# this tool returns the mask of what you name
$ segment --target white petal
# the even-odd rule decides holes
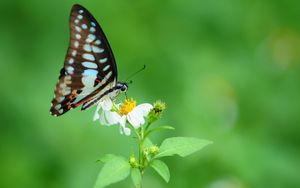
[[[130,124],[136,129],[137,129],[141,126],[140,125],[144,123],[144,120],[142,114],[141,114],[137,111],[138,112],[132,111],[129,114],[128,112],[127,118]]]
[[[141,104],[135,107],[133,111],[137,110],[137,111],[141,112],[144,117],[146,117],[150,111],[153,107],[151,104],[147,103],[142,103],[144,104]]]
[[[116,112],[108,111],[105,112],[106,116],[106,119],[108,123],[108,125],[112,125],[117,124],[120,120],[121,116]]]
[[[105,96],[104,96],[100,103],[101,103],[101,107],[104,108],[102,109],[108,111],[112,109],[113,104],[110,98],[111,97]]]
[[[145,122],[144,118],[143,113],[142,111],[138,109],[135,109],[131,112],[134,113],[136,118],[137,118],[141,125],[143,125]]]
[[[121,127],[125,127],[126,121],[126,116],[124,115],[120,117],[119,122],[119,123]]]
[[[124,133],[126,136],[130,136],[131,133],[131,129],[126,127],[121,127],[120,125],[120,132],[123,136]]]
[[[104,112],[106,111],[102,111],[100,114],[99,121],[101,125],[107,125],[106,116],[105,118],[105,113]]]
[[[94,121],[100,118],[99,111],[101,107],[100,103],[99,105],[98,103],[97,108],[94,114],[93,121]]]
[[[120,120],[121,116],[116,112],[110,111],[103,111],[105,110],[101,111],[99,119],[101,125],[106,125],[111,126],[109,125],[114,125],[120,122]]]
[[[123,130],[125,135],[128,136],[131,134],[131,129],[126,127],[125,126],[124,130]]]
[[[141,104],[136,107],[129,113],[128,112],[127,118],[129,122],[133,125],[136,130],[138,128],[145,123],[144,116],[145,118],[153,107],[151,104],[145,103],[143,104]]]
[[[120,126],[120,133],[122,134],[126,134],[124,135],[129,136],[131,132],[130,128],[125,127],[126,123],[126,116],[122,116],[122,118],[121,116],[119,120]]]

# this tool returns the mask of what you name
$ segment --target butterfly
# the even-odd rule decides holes
[[[71,109],[82,105],[81,110],[87,109],[98,103],[103,97],[107,95],[111,98],[116,97],[119,93],[126,92],[128,88],[128,84],[117,81],[117,68],[114,56],[106,37],[101,27],[91,13],[80,5],[76,4],[71,8],[70,21],[70,41],[63,67],[60,71],[60,75],[56,87],[50,110],[50,114],[54,116],[59,116],[67,112]]]

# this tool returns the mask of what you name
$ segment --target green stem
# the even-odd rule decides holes
[[[134,131],[137,136],[138,140],[139,154],[139,160],[138,158],[139,164],[139,168],[141,175],[142,176],[143,176],[146,165],[145,162],[144,149],[144,142],[147,136],[146,131],[150,124],[148,123],[146,127],[144,128],[142,125],[137,131],[129,122],[129,127]],[[142,179],[139,186],[139,188],[142,188]]]
[[[140,168],[139,168],[141,175],[142,177],[143,175],[145,166],[144,165],[144,151],[143,153],[144,149],[144,130],[142,125],[139,130],[139,134],[140,132],[139,137],[139,164]],[[142,178],[139,186],[139,188],[142,188]]]
[[[139,157],[140,169],[141,175],[143,175],[144,169],[144,152],[143,154],[144,146],[144,131],[142,126],[140,127],[139,146]]]
[[[148,122],[145,128],[145,131],[147,131],[151,123]]]

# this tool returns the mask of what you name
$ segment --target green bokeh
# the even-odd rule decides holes
[[[300,2],[295,0],[246,0],[242,1],[232,0],[217,1],[205,0],[146,0],[142,1],[126,0],[71,1],[1,0],[0,5],[0,73],[1,93],[0,168],[0,188],[56,188],[60,187],[83,188],[92,188],[101,165],[94,162],[105,153],[128,155],[136,145],[131,138],[120,135],[117,127],[104,127],[92,121],[94,110],[81,111],[76,109],[58,118],[49,115],[50,103],[59,72],[64,60],[69,39],[68,21],[70,8],[75,3],[80,3],[90,10],[101,24],[109,40],[118,63],[119,79],[123,80],[138,68],[147,65],[147,70],[135,77],[128,94],[139,102],[152,102],[160,98],[169,106],[160,123],[174,126],[176,130],[169,133],[160,133],[153,139],[158,143],[167,136],[192,136],[211,140],[215,143],[194,155],[183,159],[178,157],[164,159],[171,169],[171,180],[167,185],[151,170],[147,171],[144,179],[145,187],[164,187],[181,188],[185,187],[214,188],[290,188],[300,187],[299,173],[300,169],[300,25]],[[110,187],[132,187],[131,180],[127,179]]]

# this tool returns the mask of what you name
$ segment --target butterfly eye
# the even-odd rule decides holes
[[[127,86],[125,85],[124,84],[121,88],[122,93],[123,92],[127,91]]]

